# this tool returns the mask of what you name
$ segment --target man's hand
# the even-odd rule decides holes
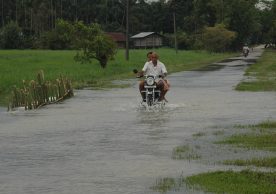
[[[138,72],[137,71],[136,77],[139,78],[143,77],[144,76],[144,72],[142,71]]]
[[[164,75],[159,75],[160,78],[164,79],[167,75],[167,73],[162,74]]]
[[[136,68],[135,70],[134,68],[133,73],[135,73],[137,78],[140,78],[144,76],[144,72],[142,71],[138,71]]]

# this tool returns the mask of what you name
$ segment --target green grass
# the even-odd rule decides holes
[[[216,143],[221,144],[234,144],[238,146],[238,147],[242,147],[250,149],[258,149],[272,151],[276,151],[276,133],[266,134],[260,133],[262,134],[241,134],[233,135],[229,137],[224,140],[216,142]]]
[[[254,125],[252,126],[256,128],[267,129],[275,129],[276,131],[276,121],[272,121],[268,120],[269,121],[265,121],[256,125]]]
[[[276,190],[276,172],[257,172],[248,170],[244,170],[239,172],[235,172],[231,170],[227,171],[218,171],[212,172],[202,173],[184,178],[185,177],[175,178],[170,178],[170,177],[158,179],[155,185],[150,188],[160,193],[166,193],[170,191],[180,191],[184,187],[189,188],[187,189],[197,191],[201,190],[205,192],[219,194],[225,193],[230,194],[274,194]]]
[[[262,122],[257,124],[251,125],[235,125],[235,128],[246,128],[257,129],[255,128],[259,129],[257,128],[262,129],[276,129],[276,121],[267,120],[267,121]]]
[[[124,50],[119,50],[114,60],[109,63],[106,69],[101,68],[97,61],[93,61],[91,65],[87,63],[82,64],[75,62],[73,58],[76,53],[75,51],[61,51],[39,50],[0,50],[0,105],[6,105],[12,86],[16,85],[21,88],[22,80],[28,81],[34,79],[39,70],[44,70],[46,80],[54,80],[61,74],[66,76],[73,81],[73,88],[94,87],[115,87],[109,83],[112,80],[130,78],[134,77],[132,71],[134,68],[141,69],[146,60],[146,53],[150,50],[130,50],[130,60],[126,61],[124,58],[125,53]],[[165,63],[169,72],[170,73],[179,71],[197,69],[205,66],[213,62],[219,61],[234,55],[233,53],[217,54],[213,54],[203,51],[179,51],[177,55],[174,50],[163,48],[155,50],[160,54],[160,60]]]
[[[164,178],[162,178],[157,180],[155,185],[152,187],[150,188],[153,190],[161,193],[165,193],[172,190],[178,190],[180,188],[183,183],[182,179],[176,179],[168,177]]]
[[[193,133],[193,137],[201,137],[206,135],[206,133],[204,132],[199,132],[194,134]]]
[[[216,130],[218,131],[214,131],[212,134],[216,136],[223,135],[226,133],[222,130]]]
[[[240,134],[233,135],[221,141],[216,142],[214,143],[223,144],[229,144],[238,145],[236,146],[252,149],[258,149],[272,151],[276,151],[276,121],[272,121],[268,120],[254,125],[245,125],[247,126],[240,125],[234,126],[237,128],[248,128],[253,130],[256,132]]]
[[[236,90],[245,91],[276,91],[276,50],[268,49],[267,49],[262,56],[258,61],[257,63],[250,66],[246,71],[245,76],[250,76],[256,78],[256,80],[252,81],[245,81],[240,83],[236,86]]]
[[[227,160],[223,162],[223,164],[230,165],[245,166],[254,165],[252,166],[263,167],[270,167],[275,168],[276,166],[276,157],[271,157],[267,158],[262,158],[258,159],[256,158],[248,160],[239,160],[241,159],[235,160]]]
[[[176,160],[180,160],[184,159],[191,160],[200,159],[201,157],[201,156],[197,154],[194,150],[187,145],[182,145],[184,146],[179,146],[173,149],[172,158]]]
[[[186,178],[185,181],[192,189],[199,190],[203,190],[207,192],[217,193],[222,194],[220,193],[237,194],[270,194],[275,193],[276,189],[276,172],[256,172],[245,170],[240,172],[226,171],[220,171],[204,173],[192,176]]]

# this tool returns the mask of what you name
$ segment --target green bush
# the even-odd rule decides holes
[[[177,34],[178,48],[181,49],[189,49],[193,48],[194,42],[194,37],[191,37],[193,36],[187,34],[187,33],[180,31],[182,32],[178,32]]]
[[[21,29],[18,25],[17,23],[12,21],[2,28],[0,34],[0,41],[1,45],[0,47],[4,49],[16,49],[23,48],[23,34]]]
[[[91,62],[92,59],[95,59],[99,61],[102,68],[106,67],[108,61],[113,58],[116,53],[116,44],[112,39],[112,38],[105,34],[102,30],[98,24],[94,23],[90,25],[85,25],[81,22],[76,22],[74,25],[74,33],[73,31],[74,42],[77,49],[81,50],[82,51],[75,56],[75,60],[83,62]]]
[[[67,49],[71,49],[73,48],[72,37],[71,37],[73,29],[73,25],[71,24],[67,21],[61,20],[57,20],[55,29],[52,30],[48,32],[44,32],[38,40],[35,45],[36,48],[48,49],[57,50]]]
[[[183,31],[178,31],[177,34],[177,43],[178,49],[182,50],[199,49],[203,49],[201,37],[201,34],[195,34],[197,35],[191,34],[189,34]],[[175,38],[174,34],[166,34],[165,37],[165,45],[169,46],[170,48],[174,48],[175,46],[174,44]]]
[[[213,27],[206,27],[204,32],[203,35],[203,43],[206,50],[213,52],[223,52],[229,50],[232,42],[235,38],[236,37],[236,33],[232,31],[227,30],[224,25],[220,24]]]
[[[273,44],[271,45],[274,46],[275,49],[276,47],[276,20],[275,20],[272,25],[270,31],[269,30],[268,35],[269,43]]]

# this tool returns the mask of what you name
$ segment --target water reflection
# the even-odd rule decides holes
[[[155,127],[161,127],[165,124],[169,122],[170,122],[170,115],[167,109],[165,108],[158,108],[160,109],[150,110],[142,109],[137,112],[137,119],[138,119],[140,123],[148,124],[150,126],[154,128]]]

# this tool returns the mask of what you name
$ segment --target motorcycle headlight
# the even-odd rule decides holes
[[[154,78],[152,77],[148,77],[146,80],[147,85],[152,86],[150,85],[154,85]]]

